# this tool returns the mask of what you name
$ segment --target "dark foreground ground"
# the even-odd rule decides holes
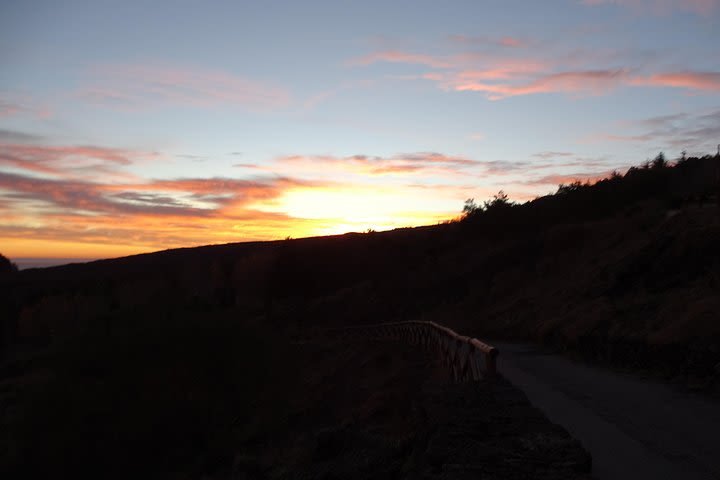
[[[507,479],[536,478],[590,478],[582,474],[590,469],[591,460],[586,451],[560,427],[551,423],[529,403],[522,393],[504,380],[477,384],[458,384],[450,382],[446,373],[431,354],[396,342],[369,343],[310,348],[322,362],[334,362],[333,371],[316,374],[315,400],[297,408],[294,415],[321,418],[325,426],[308,425],[309,437],[287,437],[286,452],[302,453],[292,462],[287,462],[278,478],[425,478],[442,479],[469,478]],[[331,415],[325,402],[341,407]],[[321,416],[317,409],[325,409]]]
[[[643,378],[636,374],[622,373],[577,362],[565,357],[548,353],[530,345],[514,344],[498,344],[502,354],[499,358],[499,368],[510,381],[525,392],[531,401],[553,421],[562,425],[591,452],[593,459],[593,476],[600,480],[684,479],[693,480],[720,478],[720,443],[717,437],[720,420],[720,400],[689,392],[683,383],[670,384],[661,382],[655,377]]]
[[[149,332],[141,337],[119,338],[110,343],[73,345],[41,355],[34,354],[3,364],[0,393],[0,474],[4,478],[204,478],[213,479],[386,478],[587,479],[591,459],[581,445],[531,406],[523,394],[504,380],[485,384],[463,385],[449,383],[445,373],[426,352],[399,343],[365,343],[321,345],[295,343],[264,331],[218,327],[218,320],[212,326]]]

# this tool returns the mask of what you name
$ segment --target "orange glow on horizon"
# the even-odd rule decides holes
[[[108,218],[98,218],[98,229],[106,229],[108,223],[116,222],[121,235],[116,231],[103,236],[72,238],[71,231],[63,238],[0,237],[0,253],[10,258],[113,258],[174,248],[252,241],[262,241],[342,234],[350,232],[363,232],[369,229],[381,231],[404,227],[434,224],[453,217],[452,213],[407,212],[393,216],[385,214],[360,215],[357,210],[352,210],[354,215],[343,218],[295,218],[288,216],[252,223],[238,222],[230,218],[218,218],[202,220],[193,219],[192,223],[176,224],[177,219],[169,219],[163,224],[156,219],[138,218],[118,221]],[[132,232],[146,231],[154,227],[151,237],[146,240],[132,237]],[[344,204],[340,202],[326,212],[352,206],[352,202]],[[353,208],[362,206],[360,201]],[[316,200],[309,198],[310,203]]]
[[[2,247],[1,253],[9,258],[75,258],[79,259],[96,258],[112,258],[150,252],[159,249],[148,246],[144,246],[112,244],[100,244],[44,239],[28,239],[6,238],[0,237],[0,243]]]

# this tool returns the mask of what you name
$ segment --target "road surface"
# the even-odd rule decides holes
[[[612,479],[654,479],[720,479],[720,402],[693,394],[678,391],[667,385],[579,363],[563,357],[546,353],[528,345],[494,343],[501,352],[498,361],[498,371],[525,392],[531,402],[545,413],[550,420],[563,426],[591,452],[593,459],[593,476],[599,480]]]

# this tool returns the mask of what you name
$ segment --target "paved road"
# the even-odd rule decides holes
[[[593,459],[593,476],[599,480],[612,479],[684,479],[720,479],[720,403],[697,395],[677,391],[670,386],[578,363],[563,357],[544,353],[531,346],[514,344],[496,344],[501,353],[498,359],[498,369],[509,380],[524,391],[532,403],[542,410],[552,421],[563,426],[591,452]]]

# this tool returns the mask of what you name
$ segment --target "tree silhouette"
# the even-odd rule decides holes
[[[584,184],[581,181],[577,180],[569,184],[560,184],[557,191],[557,194],[565,194],[577,191],[583,188]]]
[[[467,217],[476,213],[483,208],[476,204],[474,198],[470,198],[465,201],[462,212],[462,217]]]
[[[653,160],[650,165],[652,169],[662,169],[667,167],[668,163],[663,152],[660,152]]]
[[[682,157],[676,162],[669,162],[662,151],[653,159],[648,159],[639,165],[630,167],[624,175],[615,171],[606,178],[593,183],[577,181],[559,186],[556,193],[543,196],[522,204],[510,201],[502,190],[478,208],[473,199],[466,201],[462,218],[468,231],[482,232],[490,225],[497,230],[502,227],[508,235],[539,228],[548,228],[559,223],[596,220],[617,214],[630,206],[651,200],[670,208],[677,208],[686,202],[717,197],[720,204],[720,155],[707,155],[700,157]],[[478,215],[469,213],[483,213]]]
[[[497,194],[493,195],[492,199],[484,202],[484,206],[485,210],[497,209],[507,207],[513,205],[506,193],[501,189]]]
[[[10,273],[14,273],[18,271],[17,265],[13,263],[7,258],[4,255],[0,254],[0,275]]]

